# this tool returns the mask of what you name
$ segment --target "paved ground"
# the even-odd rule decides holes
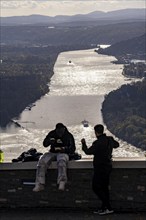
[[[99,220],[146,220],[146,213],[115,213],[110,215],[104,216],[99,216],[98,214],[94,214],[90,211],[68,210],[48,209],[43,209],[37,208],[35,209],[17,209],[19,210],[13,209],[0,209],[0,220],[96,220],[94,219]]]

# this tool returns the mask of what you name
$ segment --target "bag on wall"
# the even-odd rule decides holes
[[[77,152],[74,153],[69,155],[69,160],[80,160],[82,158],[81,154],[80,154]]]

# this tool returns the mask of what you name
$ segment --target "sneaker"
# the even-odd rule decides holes
[[[44,189],[44,185],[42,184],[38,184],[33,188],[33,192],[37,192],[45,190]]]
[[[62,191],[66,190],[65,189],[65,182],[64,181],[60,181],[59,186],[59,188],[58,189]]]
[[[106,209],[101,211],[97,214],[101,215],[105,215],[114,213],[114,211],[112,210]]]
[[[98,210],[94,210],[93,212],[94,214],[98,214],[103,210],[101,209],[96,209]]]
[[[96,209],[96,210],[93,211],[94,214],[98,214],[107,208],[105,206],[101,206],[101,207]]]

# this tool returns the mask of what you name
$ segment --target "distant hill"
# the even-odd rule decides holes
[[[109,22],[110,23],[113,19],[113,21],[118,20],[116,21],[122,20],[128,22],[128,21],[133,19],[136,20],[144,20],[145,18],[145,9],[141,8],[142,9],[126,9],[114,11],[107,12],[97,11],[86,14],[79,14],[71,16],[59,15],[54,17],[48,16],[38,15],[22,16],[2,17],[1,18],[1,25],[23,25],[30,24],[28,25],[37,24],[41,24],[45,23],[52,24],[57,24],[66,22],[89,21],[103,21],[105,20]]]
[[[105,12],[100,13],[99,10],[97,13],[97,11],[89,13],[88,15],[91,19],[92,16],[92,18],[109,19],[113,20],[114,19],[118,20],[122,19],[126,20],[127,19],[134,19],[132,18],[140,19],[144,19],[145,17],[145,9],[143,8],[139,9],[125,9],[113,11]]]
[[[8,44],[13,45],[11,44],[36,45],[88,45],[95,44],[95,48],[97,44],[113,44],[119,42],[123,40],[127,40],[130,38],[139,36],[145,33],[145,22],[131,22],[129,23],[123,23],[104,25],[92,26],[84,27],[86,26],[77,27],[73,27],[45,25],[35,26],[35,25],[5,26],[1,26],[1,41],[2,45]]]
[[[105,49],[101,49],[97,52],[104,54],[117,56],[122,55],[131,54],[135,55],[133,54],[146,54],[146,33],[138,37],[135,37],[131,39],[123,41],[116,43],[109,47]]]

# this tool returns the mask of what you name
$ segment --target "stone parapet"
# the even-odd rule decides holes
[[[96,197],[92,191],[91,186],[92,177],[93,171],[92,159],[83,159],[76,161],[70,161],[68,167],[68,183],[64,192],[58,191],[56,183],[57,175],[57,168],[56,163],[54,161],[48,170],[46,177],[46,186],[44,191],[37,193],[32,192],[32,188],[34,187],[35,175],[37,162],[13,163],[0,163],[0,207],[11,207],[15,208],[20,207],[31,207],[70,208],[86,208],[93,209],[100,205],[100,201]],[[118,211],[146,211],[146,158],[113,158],[113,170],[111,176],[110,186],[110,190],[111,202],[114,209]]]

